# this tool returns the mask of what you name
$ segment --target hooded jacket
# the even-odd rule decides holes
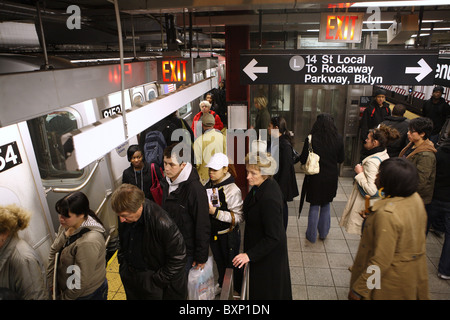
[[[88,229],[89,231],[83,234],[81,237],[64,248],[63,247],[69,237],[65,236],[65,229],[60,225],[57,236],[50,249],[49,262],[47,269],[47,281],[50,286],[53,286],[53,278],[56,253],[60,252],[59,262],[57,268],[57,294],[59,294],[61,300],[72,300],[92,294],[102,285],[106,278],[106,248],[105,244],[106,238],[106,233],[105,228],[91,217],[89,216],[71,236],[74,236],[83,229]],[[80,273],[80,281],[78,284],[72,280],[76,278],[76,271]]]
[[[176,185],[169,183],[166,178],[160,181],[163,188],[163,195],[162,208],[168,212],[170,217],[174,220],[183,235],[186,245],[186,250],[187,256],[193,256],[196,263],[206,263],[208,259],[210,236],[210,230],[209,209],[207,196],[205,188],[200,182],[198,173],[192,167],[188,162],[180,175],[175,181]]]
[[[436,160],[435,153],[438,151],[434,148],[434,144],[427,138],[419,147],[413,149],[413,150],[410,154],[406,156],[406,159],[410,160],[415,166],[417,169],[419,177],[419,182],[418,186],[417,191],[422,198],[425,204],[430,204],[433,196],[436,173]],[[413,142],[411,142],[400,152],[399,157],[403,157],[408,150],[414,146]]]
[[[45,300],[49,298],[45,282],[45,269],[38,255],[28,243],[17,236],[14,236],[7,239],[5,243],[0,249],[0,287],[7,288],[17,294],[21,299],[28,300]]]
[[[213,236],[219,233],[226,233],[243,221],[243,202],[241,190],[239,188],[235,183],[234,177],[229,173],[227,173],[225,179],[217,185],[213,185],[210,179],[205,186],[207,188],[217,188],[218,192],[220,205],[216,210],[214,214],[210,215],[211,219],[211,235]]]

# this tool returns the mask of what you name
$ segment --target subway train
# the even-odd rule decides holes
[[[129,145],[138,143],[137,134],[178,109],[179,116],[189,120],[193,111],[197,112],[198,105],[204,94],[217,86],[219,80],[224,78],[224,59],[210,58],[185,59],[191,66],[191,83],[185,83],[182,89],[173,83],[167,84],[158,79],[157,64],[162,59],[124,63],[123,73],[120,64],[98,65],[83,67],[70,67],[70,63],[64,62],[62,67],[40,72],[39,59],[8,56],[1,56],[0,63],[10,65],[8,72],[19,71],[0,75],[1,114],[0,127],[0,205],[15,203],[30,211],[32,215],[30,226],[19,234],[39,253],[43,263],[47,262],[50,248],[59,226],[58,214],[55,209],[55,203],[68,193],[77,190],[84,192],[89,198],[91,208],[110,230],[107,248],[107,256],[111,256],[118,247],[117,217],[109,204],[111,194],[122,181],[122,173],[129,165],[126,154]],[[120,86],[123,74],[124,86]]]

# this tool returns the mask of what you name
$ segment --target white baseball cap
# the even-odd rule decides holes
[[[218,170],[224,167],[227,167],[229,163],[229,159],[228,158],[225,154],[221,153],[215,153],[210,159],[210,160],[206,166],[206,167],[211,168],[215,170]]]

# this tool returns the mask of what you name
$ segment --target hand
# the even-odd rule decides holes
[[[248,256],[245,252],[234,257],[232,261],[234,267],[236,267],[240,268],[250,261]]]
[[[216,207],[215,207],[211,204],[209,204],[209,213],[210,215],[214,215],[215,211],[216,211]]]
[[[198,269],[203,270],[206,264],[207,263],[198,263],[194,261],[192,265],[192,267],[198,270]]]
[[[367,212],[364,210],[363,210],[359,213],[362,218],[365,219],[367,218]]]
[[[360,173],[364,171],[362,166],[361,164],[357,164],[354,169],[355,173],[359,174]]]

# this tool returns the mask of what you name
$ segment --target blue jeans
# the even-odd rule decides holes
[[[438,270],[439,273],[450,277],[450,202],[441,201],[434,198],[428,207],[428,211],[429,219],[431,218],[431,224],[435,230],[445,232],[445,238],[439,263]]]
[[[325,239],[328,234],[330,227],[330,207],[331,207],[330,203],[322,205],[310,205],[309,213],[308,218],[308,225],[306,233],[306,239],[313,243],[317,240],[317,230],[319,233],[319,239]]]

